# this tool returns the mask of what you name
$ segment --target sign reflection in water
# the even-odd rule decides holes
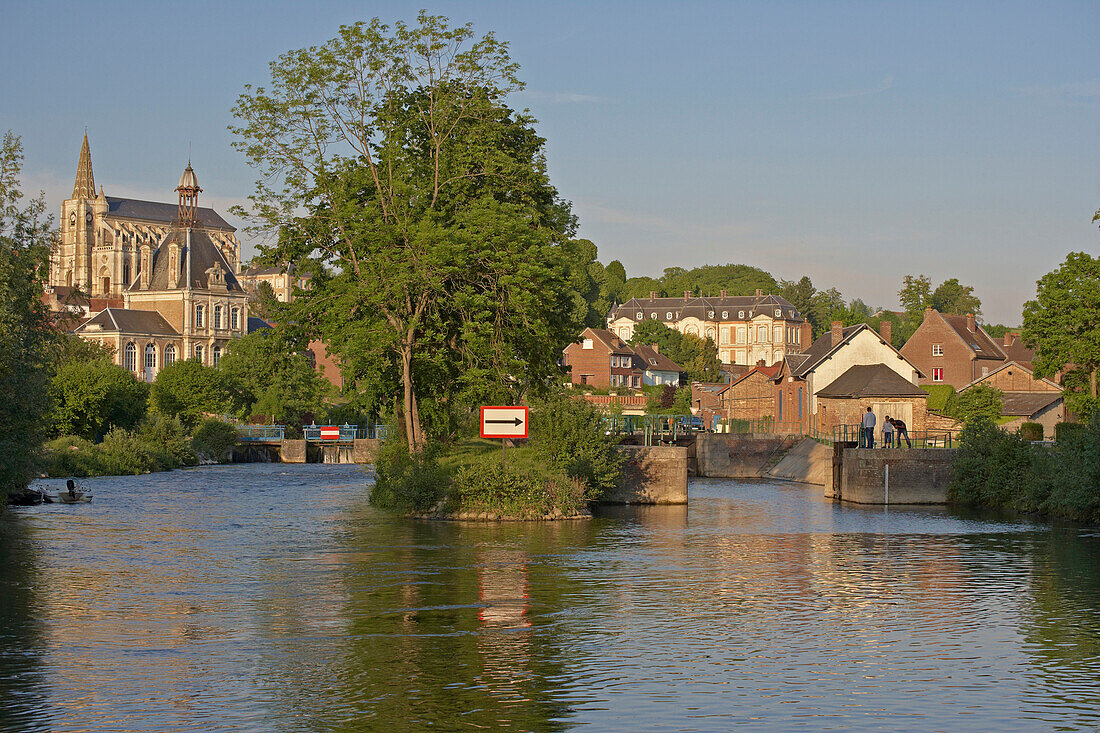
[[[0,730],[334,730],[450,728],[561,730],[588,723],[601,730],[634,730],[641,726],[722,730],[749,721],[755,728],[1088,729],[1100,725],[1100,531],[940,510],[840,508],[817,497],[818,489],[783,485],[696,481],[690,507],[606,508],[593,521],[489,524],[412,521],[376,512],[365,502],[370,476],[352,465],[264,465],[207,468],[149,476],[91,480],[97,502],[79,507],[46,506],[8,511],[0,520]]]

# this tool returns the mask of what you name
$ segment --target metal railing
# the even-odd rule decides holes
[[[687,414],[661,414],[657,415],[609,415],[601,417],[606,434],[620,436],[637,435],[642,437],[645,445],[676,440],[682,436],[704,431],[706,426],[700,417]]]
[[[777,421],[771,418],[760,418],[758,419],[728,419],[719,423],[718,432],[736,434],[767,434],[800,435],[806,431],[800,421]]]
[[[861,425],[838,425],[826,430],[812,430],[809,436],[820,442],[828,444],[835,444],[839,442],[857,444],[861,443],[860,435]],[[953,443],[953,433],[948,430],[926,430],[909,432],[908,437],[912,448],[951,448]],[[885,444],[882,432],[877,429],[871,447],[876,448],[890,447]],[[910,446],[894,432],[892,448],[909,448]]]
[[[238,424],[234,426],[238,433],[240,442],[281,442],[285,436],[285,426],[279,425],[254,425]]]

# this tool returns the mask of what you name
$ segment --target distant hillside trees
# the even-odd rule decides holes
[[[43,279],[48,269],[49,251],[53,236],[52,217],[45,215],[46,206],[43,194],[23,204],[20,177],[23,157],[20,139],[9,130],[0,143],[0,394],[3,398],[0,402],[0,496],[24,489],[34,473],[48,428],[50,363],[50,352],[55,336],[41,298]]]
[[[648,298],[651,292],[656,292],[659,297],[682,297],[685,291],[691,291],[695,296],[703,295],[718,296],[723,289],[731,296],[753,295],[758,288],[767,293],[777,293],[778,285],[773,276],[762,269],[746,265],[727,264],[723,265],[706,265],[689,270],[678,267],[666,268],[661,278],[635,277],[626,279],[618,302],[623,302],[633,297]]]

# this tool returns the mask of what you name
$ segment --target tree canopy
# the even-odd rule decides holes
[[[656,344],[661,352],[679,365],[687,375],[689,380],[707,382],[721,381],[722,374],[716,345],[708,339],[680,332],[667,326],[659,321],[648,319],[637,323],[631,340],[631,344]]]
[[[87,361],[74,361],[61,365],[52,379],[50,389],[53,406],[53,430],[55,434],[76,436],[99,442],[114,427],[132,430],[145,415],[150,386],[135,379],[132,374],[104,358],[98,358]]]
[[[379,402],[399,389],[402,424],[410,451],[419,450],[425,441],[423,414],[484,398],[508,399],[548,381],[561,351],[585,320],[570,280],[571,260],[564,247],[575,229],[575,219],[548,180],[543,145],[528,115],[516,112],[503,103],[507,94],[523,87],[506,45],[489,33],[477,39],[470,25],[451,27],[445,18],[421,13],[415,26],[398,23],[391,28],[377,20],[343,27],[326,45],[287,52],[270,65],[269,87],[247,86],[235,105],[237,144],[260,174],[250,213],[257,227],[278,234],[278,241],[260,249],[265,260],[293,262],[312,275],[311,288],[281,310],[280,319],[320,336],[341,356],[353,378],[373,384]]]
[[[220,360],[217,368],[232,386],[240,401],[241,416],[246,418],[255,415],[266,415],[275,423],[301,425],[306,417],[318,414],[323,410],[331,387],[317,372],[304,350],[286,343],[278,329],[261,329],[229,343],[229,351]]]
[[[1059,268],[1043,276],[1037,283],[1036,298],[1024,304],[1022,340],[1037,353],[1033,363],[1036,375],[1049,378],[1061,371],[1070,371],[1067,381],[1067,403],[1073,411],[1086,417],[1092,413],[1097,404],[1097,370],[1100,366],[1100,257],[1095,258],[1084,252],[1071,252]]]
[[[53,236],[52,218],[45,215],[46,206],[43,195],[24,203],[20,179],[23,157],[20,139],[9,131],[0,142],[0,395],[4,396],[0,404],[0,494],[23,489],[31,477],[47,430],[49,370],[49,355],[55,336],[41,297],[43,278],[48,268],[49,251]]]

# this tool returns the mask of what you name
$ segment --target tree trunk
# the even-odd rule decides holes
[[[412,371],[412,349],[411,344],[404,343],[401,348],[403,391],[403,414],[405,431],[410,454],[418,453],[422,446],[422,440],[420,430],[419,418],[413,384]]]

